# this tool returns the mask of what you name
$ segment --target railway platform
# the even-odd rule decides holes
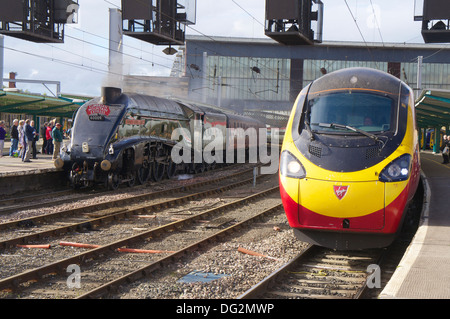
[[[450,248],[449,244],[450,232],[450,164],[442,164],[442,155],[429,152],[421,152],[421,161],[423,176],[426,180],[425,187],[425,199],[422,220],[417,232],[391,279],[378,297],[384,299],[450,299],[450,274],[448,270],[450,263]]]
[[[5,144],[3,151],[3,155],[0,159],[0,194],[5,195],[9,195],[21,193],[29,194],[44,189],[55,189],[66,186],[67,181],[64,178],[63,170],[57,170],[53,164],[52,155],[40,154],[42,153],[37,154],[37,159],[30,159],[32,162],[24,162],[19,158],[10,157],[9,154],[10,143],[8,140]],[[41,144],[37,144],[38,150],[41,148]]]
[[[37,159],[30,158],[31,162],[22,162],[21,158],[14,158],[9,156],[10,142],[6,141],[4,147],[2,157],[0,157],[0,177],[11,176],[15,176],[29,174],[33,174],[51,171],[55,171],[56,169],[53,163],[52,155],[42,154],[37,154]],[[39,144],[37,145],[38,151],[43,146]]]

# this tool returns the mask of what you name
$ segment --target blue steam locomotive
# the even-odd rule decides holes
[[[90,186],[97,184],[104,184],[110,189],[116,189],[123,183],[133,186],[136,182],[142,184],[151,179],[158,181],[165,177],[170,178],[180,171],[186,171],[198,173],[215,166],[219,161],[206,161],[200,156],[211,137],[204,132],[213,132],[221,137],[213,153],[223,159],[227,151],[237,155],[240,150],[247,151],[259,142],[259,136],[255,139],[245,138],[245,143],[234,143],[237,134],[231,135],[232,130],[254,128],[257,135],[260,128],[265,128],[265,124],[252,118],[226,113],[216,108],[181,101],[164,99],[152,96],[131,93],[124,94],[119,88],[103,87],[102,96],[89,101],[79,108],[75,116],[71,133],[71,140],[67,148],[63,148],[60,159],[55,161],[55,166],[65,170],[73,187]],[[181,162],[175,161],[172,155],[173,148],[182,145],[177,152],[181,158],[188,159]],[[195,136],[200,136],[199,142],[195,143]]]

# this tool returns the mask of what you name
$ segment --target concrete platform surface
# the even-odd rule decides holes
[[[450,170],[450,164],[442,165],[442,155],[428,152],[421,152],[422,175],[425,179],[425,187],[426,197],[424,205],[422,222],[417,232],[393,276],[380,295],[380,298],[425,299],[450,299]]]
[[[21,158],[17,158],[9,157],[10,142],[8,140],[5,144],[3,151],[3,155],[0,159],[0,177],[16,175],[21,175],[37,173],[40,173],[57,170],[56,169],[53,164],[52,155],[41,154],[37,154],[37,159],[30,158],[31,162],[22,162]],[[38,142],[37,147],[38,151],[40,151],[43,145]]]
[[[56,169],[53,163],[52,156],[44,154],[37,154],[37,159],[31,159],[31,162],[24,162],[19,158],[15,158],[7,156],[0,157],[0,177],[15,175],[21,175],[37,173],[41,173],[49,171],[57,170]]]

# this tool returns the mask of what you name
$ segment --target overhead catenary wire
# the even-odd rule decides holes
[[[370,3],[371,5],[374,18],[374,20],[376,24],[378,31],[379,34],[382,42],[383,47],[385,46],[382,34],[381,33],[381,29],[378,22],[378,18],[376,14],[374,6],[372,0],[370,0]]]
[[[286,75],[287,74],[280,73],[278,69],[276,70],[272,69],[266,65],[262,65],[268,70],[272,72],[276,75],[277,78],[281,76],[282,77],[286,79],[290,80],[290,76]],[[206,38],[210,39],[213,42],[217,42],[217,40],[211,36],[207,35],[202,32],[201,32],[190,25],[187,25],[186,27],[201,35]],[[234,0],[232,0],[237,6],[253,19],[257,21],[257,20],[249,11],[245,9]],[[176,22],[176,21],[173,17],[169,16],[163,12],[161,12],[161,15],[168,19],[170,19]],[[229,57],[236,63],[244,65],[244,63],[238,59],[237,58]],[[262,74],[262,78],[266,80],[276,80],[274,79],[268,78],[263,75]],[[143,3],[141,4],[146,4],[141,0],[137,0],[137,1]],[[254,58],[250,57],[248,58],[254,62]],[[254,66],[250,65],[246,65],[247,67],[251,68]],[[224,56],[224,55],[219,52],[215,52],[218,54]],[[263,23],[257,22],[259,23],[264,27]],[[249,91],[256,96],[251,90]],[[299,92],[295,92],[296,95]],[[299,84],[303,85],[303,83]],[[271,102],[273,101],[269,101],[267,102]],[[296,81],[298,80],[293,80]]]
[[[97,67],[85,65],[83,62],[79,64],[61,59],[55,58],[52,52],[52,61],[74,67],[98,73],[107,74],[119,75],[112,72],[101,69]],[[57,49],[62,51],[88,60],[92,63],[97,63],[103,66],[107,66],[107,64],[85,56],[83,48],[83,54],[79,54],[74,52],[52,46],[52,50]],[[150,60],[142,58],[142,51],[140,58],[131,54],[121,52],[119,53],[131,58],[138,59],[142,61],[168,69],[172,69],[172,67]],[[71,35],[65,34],[67,38],[82,42],[82,43],[92,45],[109,51],[109,48],[100,44],[89,41]],[[248,92],[247,88],[243,88],[239,86],[227,85],[228,87],[248,93],[250,91],[258,100],[269,103],[274,102],[271,100],[265,100],[250,90]],[[15,51],[40,58],[49,60],[48,57],[20,50]],[[72,30],[76,30],[88,34],[108,40],[106,38],[93,33],[75,28]],[[201,78],[203,78],[210,83],[214,85],[215,83],[215,79],[211,80],[205,73]],[[275,73],[284,77],[289,78],[284,74],[280,74],[279,70],[271,70]],[[262,74],[261,79],[272,80],[271,78],[267,78]],[[204,36],[208,37],[204,34],[193,28],[192,29]],[[145,82],[160,84],[157,82],[148,80]],[[244,65],[243,61],[234,61]],[[209,37],[212,41],[216,41],[213,38]],[[132,75],[127,75],[127,77],[132,77]],[[246,66],[250,68],[251,64]],[[12,49],[11,47],[6,49]],[[142,78],[140,78],[141,82]]]
[[[81,64],[56,58],[29,52],[17,49],[4,46],[5,49],[19,53],[35,57],[54,62],[77,68],[82,69],[100,74],[118,76],[122,76],[123,74],[115,72],[110,70],[106,70],[91,66],[88,66]],[[127,75],[127,78],[132,79],[138,80],[142,82],[163,87],[165,87],[168,85],[165,83],[161,83],[148,77],[147,78],[143,78],[139,76],[135,75]],[[239,87],[229,86],[241,91],[246,92],[246,90]],[[194,92],[194,94],[202,95],[202,94]],[[206,78],[207,81],[212,81]],[[263,100],[258,97],[258,99]]]
[[[370,55],[373,57],[371,50],[364,36],[356,18],[352,12],[346,0],[344,0],[347,7],[354,21],[366,47]],[[383,47],[385,47],[385,45],[380,26],[378,22],[379,18],[377,14],[372,0],[370,0],[370,3],[375,23],[378,30]],[[264,24],[262,23],[256,18],[246,9],[235,0],[230,0],[238,7],[255,21],[264,27]],[[290,80],[290,76],[284,73],[277,70],[272,69],[266,65],[262,65],[268,71],[272,72],[279,77]],[[214,37],[206,35],[190,25],[187,25],[187,29],[188,28],[205,37],[209,39],[214,42],[218,42]],[[424,58],[425,59],[429,58],[447,48],[441,48],[436,52]],[[237,58],[229,57],[235,62],[244,65],[244,63]],[[268,78],[263,75],[261,79],[270,80],[274,80],[273,78]],[[377,68],[380,68],[378,61],[373,60]],[[215,52],[216,54],[224,56],[221,52]],[[252,62],[255,58],[249,57]],[[253,94],[257,97],[257,95],[250,91]],[[246,66],[251,67],[251,64]],[[110,1],[104,0],[106,2]]]
[[[237,63],[245,67],[252,68],[252,62],[259,63],[259,67],[264,70],[258,75],[258,79],[265,80],[269,80],[274,81],[274,87],[275,85],[275,76],[279,76],[281,80],[282,79],[287,80],[291,80],[289,74],[283,69],[278,70],[270,67],[260,60],[259,61],[255,58],[249,57],[251,58],[246,61],[250,61],[250,63],[236,57],[226,57],[231,59],[232,62]],[[149,53],[148,51],[141,48],[141,56],[137,56],[130,53],[124,53],[124,55],[132,59],[136,59],[145,63],[153,64],[157,66],[161,67],[167,70],[171,70],[171,66],[164,64],[164,62],[157,62],[156,60],[143,57],[142,53]],[[249,16],[256,21],[258,21],[250,11],[248,10],[236,0],[232,0],[232,2]],[[201,76],[197,74],[194,75],[202,78],[214,87],[214,85],[217,85],[217,80],[210,77],[206,73]],[[218,42],[216,38],[206,35],[195,28],[187,24],[187,28],[188,28],[203,36],[204,36],[214,42]],[[108,65],[106,64],[87,56],[82,53],[77,55],[88,60],[92,63],[97,63],[103,66]],[[107,40],[107,38],[93,33],[85,30],[75,28],[72,30],[77,30],[77,32],[83,32],[83,34],[88,34],[102,38]],[[249,86],[245,87],[229,86],[230,88],[237,89],[243,92],[244,91],[248,93]],[[266,100],[260,96],[251,92],[250,92],[261,101],[274,102],[271,100]],[[104,0],[104,2],[116,7],[120,8],[120,6],[115,4],[110,1]],[[130,48],[132,50],[140,50],[132,46],[127,43],[123,46]],[[79,40],[84,44],[95,45],[91,41]],[[85,65],[77,64],[85,70],[89,70],[89,65]],[[108,50],[107,46],[97,44],[97,47]],[[155,56],[155,57],[167,60],[168,61],[173,61],[168,58],[161,56]],[[65,51],[65,50],[55,46],[52,48]],[[363,38],[364,42],[367,46],[367,44],[361,31],[360,33]],[[359,29],[359,27],[355,18],[352,13],[352,16]],[[69,39],[75,36],[65,34]],[[293,78],[291,83],[294,82],[301,82]],[[351,11],[346,0],[345,2],[351,14]],[[224,56],[222,52],[215,52],[219,55]],[[106,73],[108,72],[102,69],[101,73]],[[199,92],[195,92],[195,94],[202,94]],[[372,8],[374,11],[372,1],[371,0]],[[368,49],[369,53],[371,53],[369,47]],[[71,54],[75,54],[74,52],[70,52]],[[259,24],[263,25],[262,23],[258,22]],[[67,60],[65,63],[68,64]],[[288,96],[286,99],[289,100]],[[63,63],[61,61],[58,63]],[[76,66],[73,64],[74,68]],[[271,76],[272,73],[274,76]],[[226,48],[229,49],[230,47]]]
[[[264,27],[266,26],[257,19],[249,12],[234,0],[231,1],[234,3],[246,13],[256,22],[262,26]]]
[[[250,87],[246,88],[242,88],[241,86],[235,86],[227,84],[228,87],[248,93],[250,92],[255,98],[261,101],[269,103],[273,103],[273,100],[266,100],[250,89]],[[269,68],[265,63],[261,65],[265,70],[271,72],[276,75],[277,79],[277,86],[280,78],[282,78],[290,80],[290,76],[289,76],[283,72],[282,73],[278,67],[277,70]],[[150,61],[142,58],[142,47],[141,50],[141,57],[137,57],[131,54],[121,52],[119,53],[132,58],[139,59],[145,62],[160,66],[167,69],[171,69],[171,67],[154,61]],[[83,39],[82,39],[66,34],[66,37],[74,39],[80,41],[84,44],[94,45],[95,46],[108,50],[110,49],[106,47],[97,43],[93,43],[85,40],[83,36]],[[77,65],[84,69],[88,70],[105,73],[107,74],[108,72],[97,68],[86,66],[82,64]],[[246,64],[239,59],[233,57],[229,57],[232,61],[240,64],[249,68],[250,68],[254,65]],[[189,25],[187,27],[191,29],[214,42],[217,41],[212,37],[210,37]],[[202,78],[214,86],[216,79],[211,80],[207,74],[202,75],[197,77]],[[75,30],[101,38],[108,40],[106,37],[103,37],[87,31],[75,28],[72,30]],[[84,56],[72,52],[69,53],[79,56],[84,59],[88,59],[90,61],[104,65],[106,64]],[[275,81],[275,78],[268,78],[265,71],[264,73],[259,75],[261,80],[271,80]],[[257,20],[256,18],[252,16],[249,12],[236,2],[233,0],[236,5],[254,19]],[[55,62],[62,63],[76,67],[76,64],[74,64],[60,59]],[[109,1],[103,1],[118,8],[121,8],[119,6]],[[255,58],[249,57],[249,61],[255,61]],[[224,56],[221,52],[215,52],[219,55]],[[202,94],[197,92],[193,92],[197,94]],[[291,95],[293,93],[288,93]],[[255,62],[258,63],[258,60]],[[129,46],[125,44],[125,46]],[[263,25],[262,23],[259,24]]]
[[[344,0],[344,1],[351,16],[358,30],[369,53],[373,60],[373,55],[366,40],[356,19],[350,7],[347,2],[347,0]],[[377,65],[378,70],[379,69],[378,62],[376,61],[374,61]]]

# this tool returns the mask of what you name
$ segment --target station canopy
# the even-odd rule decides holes
[[[74,113],[82,104],[90,98],[65,95],[61,95],[59,98],[40,95],[27,94],[3,91],[0,90],[0,113],[25,114],[35,116],[62,117],[63,118],[72,118]]]
[[[419,127],[425,127],[430,128],[435,127],[439,127],[439,128],[443,126],[448,127],[450,124],[450,90],[432,89],[423,90],[423,91],[416,101],[416,112],[417,122]]]

